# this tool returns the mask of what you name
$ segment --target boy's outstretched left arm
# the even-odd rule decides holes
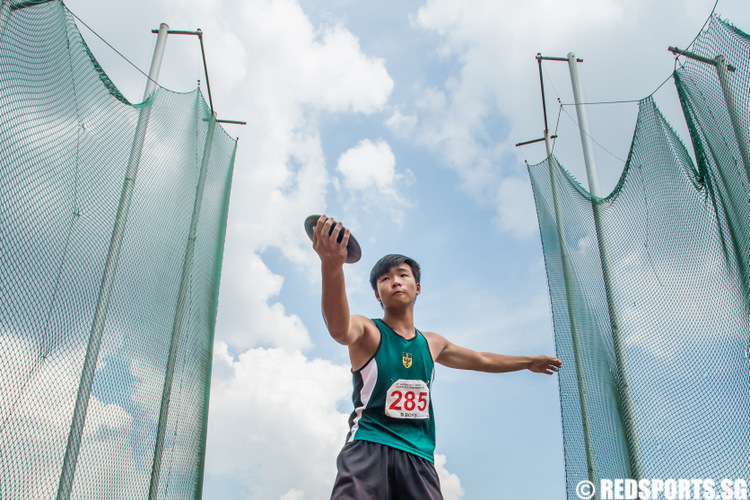
[[[440,335],[431,332],[424,334],[428,339],[435,361],[445,366],[452,368],[493,373],[500,373],[516,371],[527,369],[536,373],[552,374],[558,371],[562,364],[560,360],[554,357],[544,355],[534,356],[517,356],[475,351],[452,343]]]

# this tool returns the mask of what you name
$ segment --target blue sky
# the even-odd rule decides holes
[[[239,139],[231,201],[217,324],[204,497],[295,500],[327,498],[352,403],[347,351],[328,337],[320,315],[320,267],[301,226],[306,215],[324,212],[346,222],[363,246],[363,260],[346,268],[351,310],[374,318],[381,313],[366,280],[372,264],[385,253],[398,252],[413,256],[423,267],[423,292],[416,305],[416,327],[437,332],[466,347],[510,354],[555,353],[544,265],[533,200],[524,162],[536,163],[544,158],[543,144],[516,149],[514,143],[541,137],[543,127],[535,53],[562,57],[572,50],[580,57],[588,101],[638,99],[650,94],[669,76],[675,64],[667,45],[688,46],[715,4],[712,0],[574,0],[570,1],[442,0],[363,2],[352,0],[166,0],[112,4],[90,0],[69,0],[66,5],[141,69],[148,67],[155,38],[149,31],[165,21],[174,29],[203,29],[214,102],[220,118],[246,120],[249,125],[224,127]],[[564,473],[557,379],[525,372],[492,376],[438,368],[434,387],[438,440],[436,454],[446,499],[564,498]],[[589,107],[603,192],[614,188],[626,158],[637,111],[636,103]],[[572,103],[567,67],[562,63],[544,63],[550,123],[560,136],[555,151],[562,164],[586,186],[573,108],[561,112],[556,100]],[[197,39],[173,36],[168,39],[160,83],[171,90],[190,91],[203,76]],[[131,101],[140,101],[145,78],[81,27],[101,65]],[[656,93],[656,101],[683,138],[687,137],[671,81]],[[717,12],[747,31],[750,6],[745,0],[719,0]]]

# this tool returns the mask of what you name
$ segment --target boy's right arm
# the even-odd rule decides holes
[[[342,226],[341,222],[337,223],[332,219],[322,215],[317,222],[313,236],[313,247],[321,260],[322,286],[322,314],[327,327],[332,338],[341,344],[349,346],[357,341],[364,333],[366,318],[350,314],[345,286],[345,281],[343,269],[347,254],[347,245],[349,238],[349,229],[345,230],[344,236],[341,242],[337,242],[337,237]],[[331,228],[335,223],[335,227],[331,234]]]

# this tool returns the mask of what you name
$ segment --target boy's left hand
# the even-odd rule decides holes
[[[528,369],[533,372],[537,373],[552,374],[558,371],[562,364],[559,358],[543,355],[532,358],[532,364]]]

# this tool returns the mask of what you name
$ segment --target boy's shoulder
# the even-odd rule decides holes
[[[350,316],[351,320],[355,322],[364,326],[370,325],[368,326],[376,327],[376,325],[375,320],[359,314],[354,314]]]
[[[364,333],[359,339],[365,339],[365,344],[367,338],[379,338],[380,334],[380,328],[375,320],[362,315],[355,314],[350,316],[350,324]]]

